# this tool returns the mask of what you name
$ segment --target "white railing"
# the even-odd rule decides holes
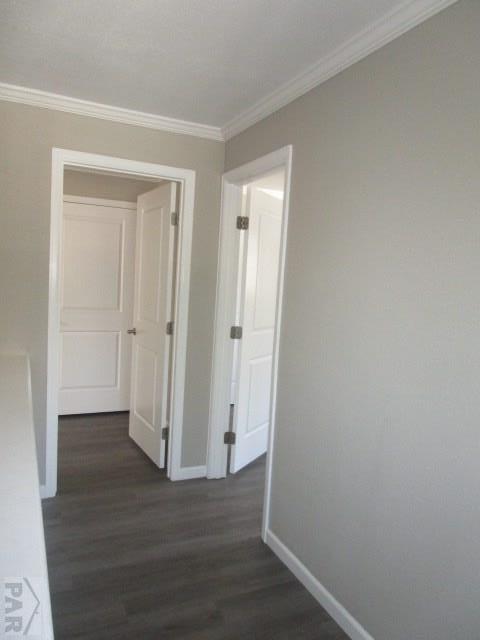
[[[53,632],[44,535],[41,507],[31,399],[29,359],[24,355],[0,355],[0,599],[0,637],[33,637],[49,640],[53,640]]]

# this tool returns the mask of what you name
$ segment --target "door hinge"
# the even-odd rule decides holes
[[[171,223],[173,226],[177,226],[179,221],[179,216],[178,212],[175,211],[171,213]]]
[[[166,334],[169,335],[173,335],[174,323],[173,321],[168,321],[166,327]]]
[[[236,223],[236,228],[240,230],[248,230],[249,226],[249,217],[247,216],[237,216]]]
[[[243,330],[241,326],[232,326],[230,332],[230,338],[233,339],[240,339],[242,338]]]
[[[224,433],[224,444],[231,445],[235,445],[236,443],[236,433],[232,431],[228,431]]]
[[[162,440],[167,440],[169,436],[169,426],[162,428],[161,435]]]

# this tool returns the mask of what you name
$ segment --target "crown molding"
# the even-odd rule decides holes
[[[14,102],[86,116],[132,125],[220,141],[224,140],[221,128],[162,116],[154,114],[117,107],[70,97],[62,95],[4,83],[0,83],[0,100]]]
[[[309,91],[390,42],[409,30],[456,2],[458,0],[408,0],[357,34],[293,79],[289,81],[228,122],[222,129],[223,135],[226,140],[230,139]]]
[[[274,91],[229,121],[222,127],[213,126],[132,110],[4,83],[0,83],[0,100],[15,102],[133,125],[220,141],[228,140],[344,70],[424,21],[458,1],[456,0],[407,0],[399,6],[357,34],[303,72]]]

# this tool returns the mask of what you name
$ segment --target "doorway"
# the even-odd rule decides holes
[[[129,436],[159,468],[165,468],[166,442],[168,437],[171,382],[171,340],[173,333],[173,307],[174,259],[177,241],[178,184],[173,181],[141,181],[123,176],[67,170],[64,175],[63,231],[60,252],[60,354],[59,415],[69,415],[129,412]],[[100,197],[107,192],[109,199]],[[130,195],[126,201],[119,198]]]
[[[106,412],[130,409],[130,436],[160,468],[168,457],[167,476],[173,480],[181,478],[180,454],[182,434],[186,344],[195,172],[188,170],[54,148],[52,158],[52,187],[47,401],[47,497],[55,496],[57,487],[58,415],[69,413]],[[115,201],[99,198],[93,200],[64,193],[65,170],[132,179],[149,183],[151,188],[138,197],[138,203]]]
[[[276,390],[286,242],[287,238],[289,193],[292,147],[286,147],[223,175],[223,185],[211,399],[210,410],[207,474],[208,478],[223,478],[229,473],[235,473],[267,453],[266,483],[262,532],[265,536],[268,524],[271,466],[276,400]]]
[[[66,169],[64,173],[63,226],[60,267],[60,354],[59,415],[130,411],[131,341],[128,332],[133,325],[137,203],[138,196],[156,187],[156,182],[142,181],[126,177]]]

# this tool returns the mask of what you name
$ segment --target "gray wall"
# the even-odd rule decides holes
[[[25,349],[31,354],[34,410],[41,481],[44,477],[45,448],[47,324],[51,161],[51,147],[59,147],[195,169],[197,173],[193,243],[184,433],[182,460],[184,466],[205,464],[209,397],[209,375],[211,359],[217,254],[220,183],[224,160],[224,144],[217,142],[16,104],[0,102],[0,209],[1,223],[0,246],[0,288],[2,303],[0,318],[0,350]]]
[[[64,175],[64,194],[79,196],[118,200],[129,202],[136,202],[138,195],[155,188],[161,181],[150,181],[140,180],[113,175],[109,175],[100,173],[90,173],[82,171],[72,170],[65,170]]]
[[[480,243],[480,2],[463,0],[227,143],[227,170],[289,143],[293,144],[293,176],[286,279],[273,476],[272,530],[377,640],[477,640],[480,636]]]

